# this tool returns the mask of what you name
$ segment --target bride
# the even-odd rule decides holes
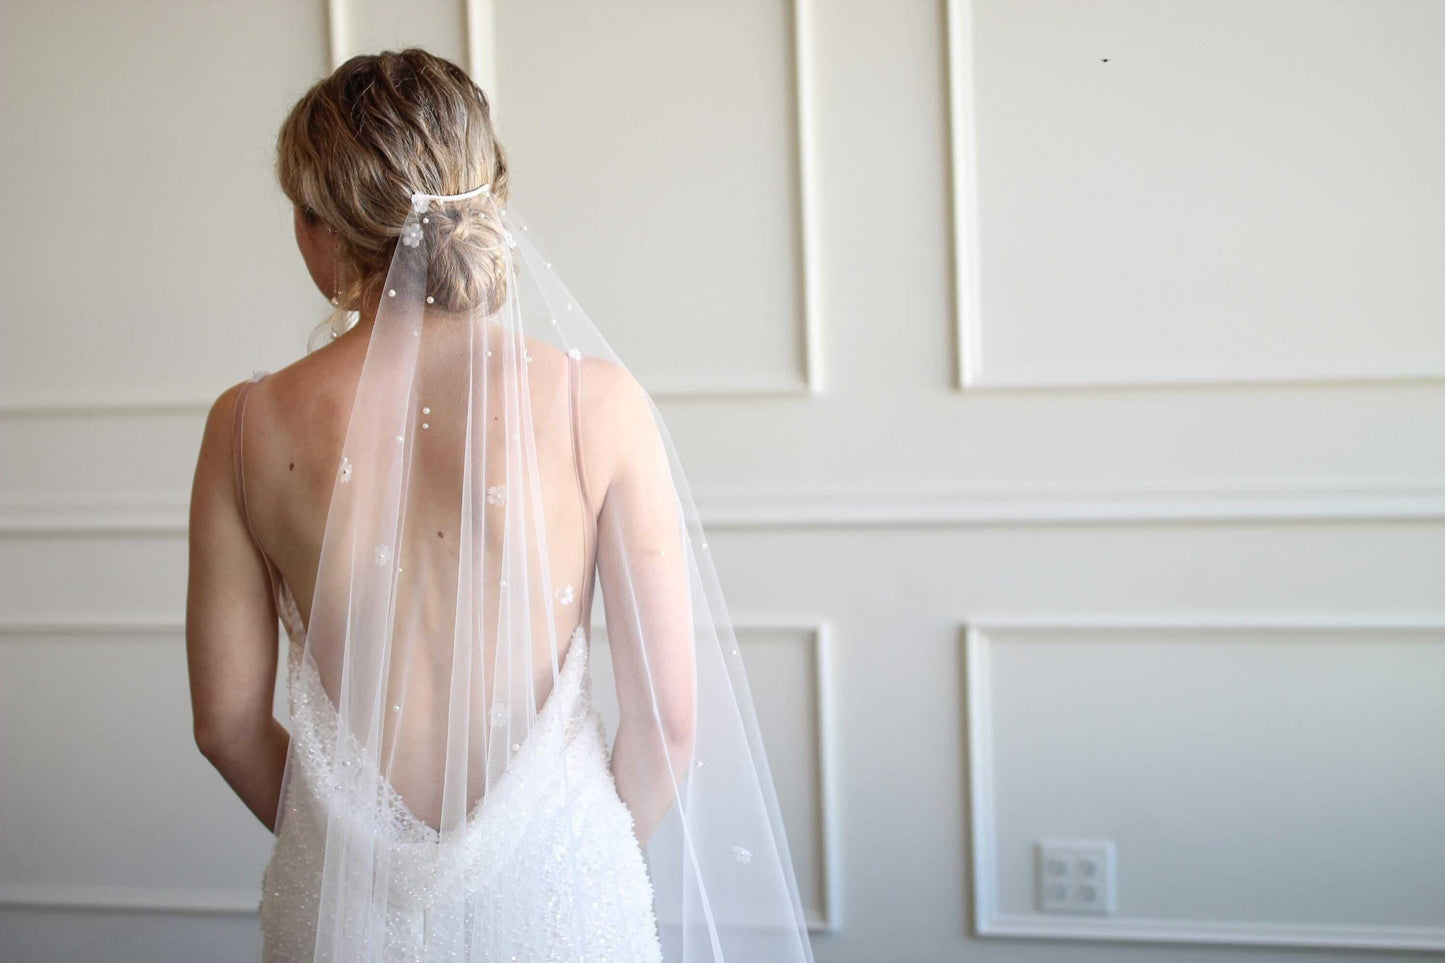
[[[259,902],[265,960],[657,961],[811,961],[807,929],[740,653],[689,488],[658,410],[562,283],[512,203],[506,154],[496,137],[487,98],[458,66],[417,49],[354,57],[305,93],[282,123],[277,143],[277,176],[294,209],[295,239],[312,279],[337,308],[311,352],[284,369],[230,387],[210,409],[191,499],[187,640],[196,739],[201,750],[275,838]],[[273,716],[274,682],[283,650],[289,724]],[[594,641],[593,584],[599,585],[605,629]]]

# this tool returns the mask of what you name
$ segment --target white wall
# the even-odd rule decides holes
[[[1444,3],[1398,1],[1187,3],[1158,0],[741,0],[676,3],[487,1],[185,4],[8,3],[3,14],[0,384],[0,960],[255,959],[254,902],[270,838],[192,748],[181,642],[186,494],[206,403],[228,383],[289,362],[327,306],[306,279],[270,169],[276,126],[305,86],[352,52],[419,42],[492,78],[521,205],[591,314],[659,398],[699,501],[752,674],[821,961],[1380,960],[1406,947],[1445,949],[1445,443],[1444,234]],[[1040,913],[1034,899],[1032,843],[1041,837],[1111,838],[1119,851],[1118,913],[1094,919]]]

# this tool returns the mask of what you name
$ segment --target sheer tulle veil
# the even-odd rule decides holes
[[[507,201],[483,185],[455,195],[413,194],[383,286],[335,477],[305,641],[290,662],[294,734],[283,781],[278,836],[292,819],[311,823],[324,850],[316,912],[316,960],[401,959],[396,922],[405,907],[421,907],[423,924],[406,945],[421,958],[477,961],[532,960],[534,947],[584,946],[583,932],[619,926],[620,901],[608,895],[618,867],[588,858],[596,800],[574,722],[564,722],[556,703],[567,692],[595,707],[608,764],[644,863],[663,960],[762,963],[812,960],[806,921],[739,647],[690,489],[659,410],[559,279],[535,234]]]

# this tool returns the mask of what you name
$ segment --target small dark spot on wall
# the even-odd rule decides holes
[[[293,471],[295,466],[294,462],[290,462],[288,470]]]
[[[1106,57],[1101,59],[1101,63],[1105,63],[1109,62],[1109,58]]]

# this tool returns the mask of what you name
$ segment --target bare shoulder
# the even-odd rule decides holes
[[[265,377],[257,386],[252,399],[263,419],[283,423],[277,427],[290,425],[323,425],[345,420],[349,412],[364,358],[366,345],[364,340],[340,339],[302,357]]]
[[[612,479],[640,461],[654,457],[661,447],[651,399],[643,386],[625,366],[599,357],[585,356],[581,360],[581,415],[584,444],[588,450],[589,487],[599,496],[604,494]]]
[[[644,390],[633,374],[623,364],[592,355],[580,355],[581,376],[585,383],[593,388],[595,393],[616,399],[623,398],[628,395],[645,394]]]
[[[246,382],[242,381],[235,384],[223,391],[210,406],[204,428],[193,481],[191,508],[193,523],[198,513],[231,501],[233,497],[233,421],[238,400]]]
[[[229,468],[234,418],[239,398],[247,382],[241,381],[225,389],[210,406],[203,431],[198,471],[203,468],[212,469],[222,462]]]
[[[219,442],[229,443],[236,404],[243,388],[247,382],[243,381],[227,387],[212,403],[208,412],[203,435],[203,449],[208,444]]]
[[[646,391],[633,374],[623,365],[599,357],[585,356],[581,359],[580,379],[584,421],[605,434],[628,436],[643,428],[653,424],[651,401]]]

